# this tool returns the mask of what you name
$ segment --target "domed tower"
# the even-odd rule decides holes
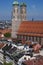
[[[13,2],[13,6],[12,17],[12,38],[16,38],[17,37],[16,33],[17,34],[19,23],[19,2],[18,4],[17,0],[16,0]]]
[[[20,13],[21,21],[25,21],[26,19],[26,4],[25,3],[21,3],[20,8]]]

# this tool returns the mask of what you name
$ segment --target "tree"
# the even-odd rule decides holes
[[[10,61],[9,63],[5,62],[4,63],[3,65],[12,65],[12,63]]]
[[[11,37],[11,33],[5,33],[4,36],[8,38]]]

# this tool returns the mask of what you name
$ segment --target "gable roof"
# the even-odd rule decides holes
[[[29,34],[33,35],[37,35],[40,36],[41,35],[42,37],[43,33],[43,21],[23,21],[20,26],[18,32],[18,34],[23,34],[23,36],[25,32],[25,35],[31,35]]]

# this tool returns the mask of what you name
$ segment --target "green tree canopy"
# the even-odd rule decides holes
[[[5,33],[4,36],[8,38],[11,37],[11,33]]]
[[[4,64],[2,65],[12,65],[12,62],[6,63],[8,62],[4,62]]]

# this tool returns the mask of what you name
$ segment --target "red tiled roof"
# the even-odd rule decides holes
[[[0,33],[2,34],[9,33],[7,32],[11,33],[11,29],[0,29]]]
[[[38,59],[34,59],[25,61],[24,62],[25,65],[43,65],[43,56],[39,56],[39,58]]]
[[[18,33],[18,34],[22,35],[28,35],[33,36],[31,35],[36,36],[43,36],[43,21],[26,21],[22,22],[19,28]],[[24,34],[24,33],[25,33],[26,34]]]

